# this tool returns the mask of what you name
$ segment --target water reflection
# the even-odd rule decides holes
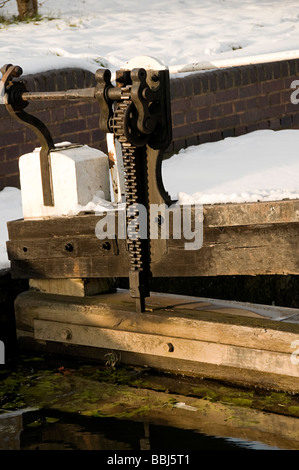
[[[63,413],[57,413],[50,411],[27,410],[0,415],[0,450],[77,450],[136,451],[140,450],[163,451],[221,450],[278,449],[277,447],[268,446],[262,443],[233,438],[227,438],[212,436],[186,429],[158,425],[150,422],[138,422],[126,420],[120,420],[113,418],[93,418]]]

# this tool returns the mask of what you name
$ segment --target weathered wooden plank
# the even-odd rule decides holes
[[[151,270],[154,277],[201,276],[234,275],[246,275],[299,274],[299,223],[288,224],[258,225],[254,226],[205,228],[203,232],[203,247],[198,250],[185,250],[185,240],[168,239],[166,244],[167,248],[165,255],[151,264]],[[124,240],[118,241],[119,255],[96,256],[96,243],[92,248],[90,257],[87,244],[84,252],[85,256],[78,256],[61,249],[65,245],[58,239],[54,240],[49,244],[51,248],[51,258],[35,259],[34,255],[26,261],[21,249],[22,244],[17,245],[22,254],[21,259],[16,255],[11,264],[13,277],[25,278],[102,277],[128,277],[129,259]],[[39,244],[39,250],[43,250],[43,246]],[[34,242],[30,246],[34,251]]]
[[[196,250],[191,249],[193,240],[173,239],[171,223],[168,240],[153,240],[151,248],[152,257],[151,270],[154,277],[200,276],[278,274],[299,274],[298,250],[299,246],[299,200],[286,201],[204,206],[203,239],[203,246]],[[106,240],[98,240],[95,234],[97,224],[103,216],[86,214],[73,217],[62,217],[54,219],[30,220],[21,220],[8,223],[9,241],[7,245],[13,277],[29,278],[98,277],[128,277],[129,259],[125,240],[120,238],[116,241]],[[116,212],[116,228],[118,225],[117,210]],[[183,206],[177,210],[184,211]]]
[[[70,278],[66,279],[29,279],[29,287],[33,290],[39,292],[51,294],[55,294],[74,297],[82,297],[116,291],[116,280],[113,278],[90,278],[86,279],[78,278],[75,279]]]
[[[152,272],[154,277],[191,276],[243,275],[299,274],[299,223],[281,224],[234,227],[212,228],[205,229],[203,233],[204,240],[201,250],[186,250],[181,240],[168,239],[167,253],[164,257],[152,266]]]
[[[170,336],[161,331],[151,334],[136,331],[132,332],[118,329],[99,328],[92,326],[85,326],[53,321],[40,320],[34,319],[34,337],[39,340],[62,342],[69,344],[87,345],[106,349],[166,357],[170,357],[177,360],[186,360],[212,364],[220,366],[233,367],[258,371],[264,373],[273,373],[298,378],[298,366],[290,360],[290,354],[273,351],[261,350],[239,346],[234,346],[220,342],[220,343],[201,341]]]
[[[41,294],[36,292],[26,291],[16,298],[15,309],[16,325],[19,330],[33,332],[34,328],[33,323],[35,319],[50,321],[54,320],[58,322],[102,328],[135,332],[142,332],[150,335],[159,334],[187,339],[209,342],[223,343],[231,345],[270,351],[279,351],[290,355],[294,350],[290,345],[299,338],[299,325],[283,322],[277,322],[266,318],[244,317],[223,313],[219,314],[209,310],[187,310],[183,308],[177,308],[177,299],[164,295],[168,305],[162,308],[152,306],[155,298],[151,297],[150,302],[152,312],[147,311],[141,315],[134,311],[134,304],[127,291],[124,293],[104,294],[86,298],[73,298],[72,300],[68,297]]]
[[[299,222],[299,200],[286,200],[281,201],[250,203],[235,203],[208,205],[203,206],[204,220],[204,227],[217,227],[238,226],[264,224],[288,223]],[[68,236],[90,235],[95,233],[95,229],[96,225],[105,215],[91,214],[83,214],[72,217],[66,217],[38,219],[31,219],[12,221],[8,222],[8,231],[10,240],[21,240],[35,238],[50,238],[58,234],[63,237]],[[118,211],[116,211],[116,224],[117,220]]]
[[[38,279],[45,278],[55,279],[62,278],[96,278],[119,277],[128,277],[129,261],[128,254],[123,252],[123,256],[111,256],[91,257],[60,259],[56,258],[37,260],[15,260],[11,261],[11,271],[13,279],[27,279],[34,278]]]
[[[9,240],[24,240],[38,238],[44,239],[59,236],[63,237],[76,236],[94,235],[95,233],[96,224],[100,221],[103,216],[99,216],[94,214],[88,214],[84,215],[80,215],[73,217],[62,217],[38,219],[21,219],[14,221],[7,222]]]
[[[246,225],[267,224],[286,223],[299,222],[299,200],[284,200],[282,201],[271,201],[273,202],[264,201],[252,203],[235,203],[208,205],[204,205],[204,227],[221,227]]]
[[[297,363],[291,359],[299,336],[299,325],[283,323],[269,320],[223,314],[219,315],[214,312],[159,309],[141,314],[134,312],[132,303],[127,292],[127,301],[117,301],[118,294],[98,296],[91,298],[70,300],[61,296],[45,295],[28,292],[19,296],[16,302],[16,322],[18,337],[21,344],[26,347],[27,342],[37,348],[44,347],[55,352],[63,351],[62,346],[66,344],[68,353],[79,355],[80,347],[87,348],[84,354],[91,358],[109,352],[118,354],[122,363],[146,365],[159,369],[224,380],[281,390],[288,390],[297,393],[299,389],[299,376]]]
[[[38,260],[54,258],[95,257],[93,256],[104,257],[113,257],[119,254],[119,245],[120,243],[122,251],[126,251],[125,241],[120,239],[119,243],[114,239],[99,240],[95,235],[85,236],[71,236],[63,237],[58,236],[51,238],[28,239],[12,241],[7,241],[7,251],[9,259],[15,260]]]

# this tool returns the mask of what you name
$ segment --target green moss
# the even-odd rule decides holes
[[[278,407],[286,407],[291,404],[293,398],[289,395],[285,393],[275,392],[270,392],[268,395],[259,397],[259,401],[260,405],[267,409],[272,410],[278,409],[276,408]]]
[[[288,409],[288,413],[289,411],[290,415],[299,417],[299,405],[297,406],[296,406],[292,405],[294,406],[289,406]]]
[[[46,423],[55,423],[59,421],[59,418],[50,417],[46,417],[45,419]]]
[[[218,392],[212,390],[205,387],[196,387],[192,389],[192,393],[196,396],[213,401],[216,401],[219,397],[219,393],[216,393]]]
[[[38,427],[42,425],[42,422],[40,420],[36,420],[32,422],[27,424],[27,427]]]
[[[121,418],[131,418],[137,415],[143,414],[141,415],[147,414],[150,412],[151,408],[152,407],[148,405],[144,405],[136,409],[132,409],[131,411],[125,411],[116,415],[116,417]]]
[[[252,406],[253,402],[253,400],[245,398],[235,397],[223,397],[221,401],[225,403],[233,404],[237,406],[245,407],[249,407]]]
[[[163,394],[163,407],[167,406],[172,407],[177,402],[176,395],[200,398],[206,400],[209,407],[214,402],[239,407],[250,407],[261,410],[299,417],[299,403],[298,396],[280,392],[274,392],[256,389],[252,390],[230,386],[207,380],[196,381],[171,377],[166,375],[151,375],[151,371],[136,367],[123,366],[119,364],[114,367],[95,364],[87,364],[83,362],[68,364],[64,359],[60,362],[39,356],[25,356],[10,370],[0,370],[0,410],[14,410],[28,406],[34,406],[38,408],[53,408],[74,413],[88,414],[94,416],[124,416],[129,417],[142,412],[146,413],[161,405],[149,398],[146,390],[162,392],[159,397]]]

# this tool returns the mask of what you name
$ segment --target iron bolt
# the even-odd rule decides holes
[[[172,352],[174,351],[174,347],[172,343],[166,343],[164,346],[164,350],[167,352]]]
[[[68,340],[72,338],[72,333],[70,329],[63,329],[61,332],[61,338],[64,340]]]

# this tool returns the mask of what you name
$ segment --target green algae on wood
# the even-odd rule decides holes
[[[299,401],[298,396],[287,393],[241,388],[206,380],[193,380],[169,374],[156,374],[152,371],[142,368],[116,365],[112,366],[101,366],[97,364],[81,362],[77,363],[43,357],[28,357],[24,356],[19,358],[19,363],[10,370],[0,370],[1,385],[0,390],[0,410],[14,410],[30,405],[41,407],[60,407],[74,413],[91,410],[96,413],[95,406],[99,399],[109,407],[109,417],[112,412],[111,403],[115,402],[117,393],[121,395],[121,402],[126,406],[134,402],[139,391],[154,391],[163,393],[165,398],[164,406],[175,403],[175,394],[203,399],[209,402],[217,402],[240,407],[260,410],[298,417]],[[148,406],[144,395],[142,406]],[[86,379],[86,388],[81,386]]]

